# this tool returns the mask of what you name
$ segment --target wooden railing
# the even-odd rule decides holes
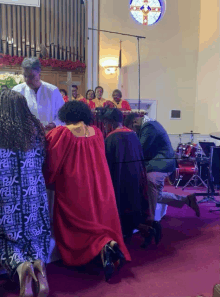
[[[62,60],[68,60],[85,62],[85,6],[81,0],[41,0],[41,7],[32,7],[0,4],[0,15],[1,29],[0,33],[1,47],[3,53],[11,55],[28,57],[32,56],[56,58]]]

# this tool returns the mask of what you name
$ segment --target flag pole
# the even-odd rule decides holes
[[[121,72],[122,62],[121,49],[121,45],[122,41],[120,39],[120,46],[119,55],[118,70],[118,88],[121,92]]]
[[[140,113],[140,106],[141,102],[140,95],[140,81],[141,83],[140,74],[140,48],[139,37],[137,37],[138,47],[138,109]]]

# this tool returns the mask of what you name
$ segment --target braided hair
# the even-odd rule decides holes
[[[34,148],[37,142],[44,148],[46,143],[45,137],[45,133],[42,125],[40,122],[30,111],[25,97],[19,93],[11,90],[0,92],[0,148],[9,149],[13,151],[17,151],[19,150],[25,152],[29,150]]]

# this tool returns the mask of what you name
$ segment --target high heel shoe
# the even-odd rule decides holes
[[[124,255],[120,249],[117,243],[118,242],[112,241],[108,243],[108,245],[109,247],[112,252],[112,257],[113,261],[118,263],[118,270],[122,268],[125,262],[125,258]]]
[[[112,253],[108,245],[105,245],[102,250],[101,253],[101,257],[103,265],[105,275],[105,279],[107,283],[111,278],[113,273],[115,269],[112,259]]]
[[[32,297],[33,295],[32,286],[32,282],[34,279],[35,283],[37,283],[37,279],[34,273],[34,270],[32,264],[29,262],[23,262],[25,263],[21,264],[23,266],[18,267],[17,270],[19,276],[20,284],[20,293],[19,297]]]
[[[36,297],[44,297],[48,296],[49,292],[49,287],[46,275],[46,271],[44,263],[40,260],[36,260],[34,263],[34,268],[36,276],[38,280],[38,284],[39,285],[35,286],[34,295]]]

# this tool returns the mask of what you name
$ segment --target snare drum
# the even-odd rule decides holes
[[[196,166],[195,167],[195,162],[190,160],[177,160],[177,167],[175,171],[172,174],[168,176],[168,182],[172,185],[176,185],[177,181],[180,180],[188,181],[194,174],[198,173],[198,170]]]

